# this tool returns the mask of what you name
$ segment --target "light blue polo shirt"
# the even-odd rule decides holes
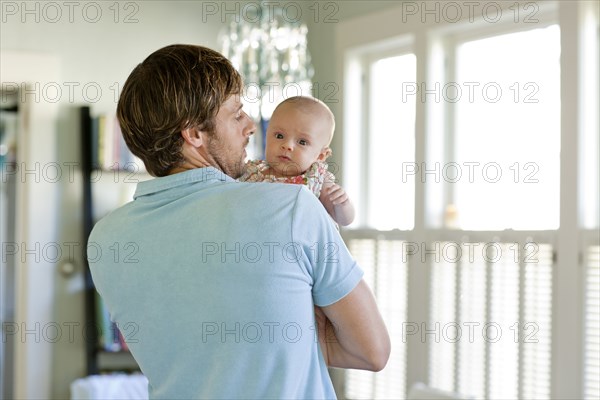
[[[89,238],[88,257],[95,285],[105,301],[113,319],[121,329],[133,355],[148,379],[150,399],[329,399],[336,397],[316,337],[313,305],[325,306],[337,302],[355,287],[363,275],[318,199],[302,185],[238,182],[213,167],[192,170],[139,183],[133,201],[112,212],[96,224]]]

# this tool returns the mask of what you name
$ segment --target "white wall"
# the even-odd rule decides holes
[[[17,130],[19,141],[16,151],[17,161],[15,168],[15,222],[14,243],[2,243],[3,257],[12,253],[14,257],[14,283],[15,301],[14,316],[10,322],[15,323],[10,330],[2,326],[3,338],[7,346],[14,345],[14,368],[11,372],[15,382],[14,397],[19,398],[45,398],[51,387],[50,373],[52,352],[51,343],[41,339],[41,328],[53,323],[53,308],[55,272],[55,264],[41,255],[44,244],[56,242],[56,215],[46,211],[58,209],[58,187],[49,180],[40,179],[41,165],[48,165],[55,160],[56,137],[54,123],[57,113],[57,105],[50,103],[19,104],[19,119]],[[28,80],[55,80],[58,73],[57,57],[27,53],[15,53],[4,51],[0,60],[0,84],[11,89],[11,82],[22,82]],[[43,70],[34,66],[44,64]],[[12,250],[4,244],[14,246]]]
[[[103,95],[98,96],[90,89],[88,99],[97,100],[96,105],[102,110],[115,106],[114,91],[111,87],[115,82],[122,84],[131,70],[151,52],[165,45],[176,43],[194,43],[216,48],[218,31],[221,27],[220,15],[208,15],[203,11],[203,2],[183,1],[170,2],[164,1],[132,2],[119,3],[118,12],[114,2],[76,2],[71,9],[60,2],[47,2],[56,6],[50,6],[42,2],[23,3],[19,2],[2,2],[3,7],[0,49],[50,53],[58,56],[61,64],[61,75],[59,83],[64,92],[60,103],[65,105],[85,102],[82,92],[83,85],[99,83]],[[73,101],[68,97],[69,85],[75,85]]]

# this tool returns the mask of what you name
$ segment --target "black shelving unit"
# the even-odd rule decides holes
[[[89,106],[80,107],[81,159],[83,201],[83,230],[82,235],[83,259],[85,270],[85,298],[86,356],[87,375],[93,375],[105,372],[117,371],[130,372],[139,372],[139,368],[129,351],[112,352],[101,349],[98,331],[97,304],[98,296],[91,274],[87,258],[87,245],[89,236],[95,223],[92,187],[92,174],[96,169],[93,158],[92,127],[91,111]]]
[[[99,370],[97,361],[98,341],[99,340],[96,328],[96,320],[95,316],[96,304],[96,291],[87,259],[87,250],[88,238],[94,225],[93,216],[91,174],[93,170],[92,159],[92,127],[90,109],[87,105],[80,108],[81,157],[83,200],[83,257],[85,269],[85,310],[86,326],[88,334],[86,337],[86,362],[88,375],[98,374]]]

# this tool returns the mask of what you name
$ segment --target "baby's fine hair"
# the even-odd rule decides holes
[[[324,111],[328,118],[330,122],[331,126],[331,132],[329,140],[332,140],[335,129],[335,119],[334,115],[327,105],[322,101],[316,98],[307,96],[295,96],[287,98],[277,105],[274,111],[274,113],[281,107],[288,105],[292,105],[308,113],[315,110],[320,110]]]

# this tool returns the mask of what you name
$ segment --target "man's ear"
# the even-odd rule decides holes
[[[319,162],[320,161],[324,161],[332,154],[332,150],[328,147],[330,146],[325,146],[322,150],[318,157]]]
[[[203,143],[203,137],[202,133],[198,130],[194,128],[188,128],[181,131],[181,134],[185,142],[190,145],[194,147],[200,147]]]

